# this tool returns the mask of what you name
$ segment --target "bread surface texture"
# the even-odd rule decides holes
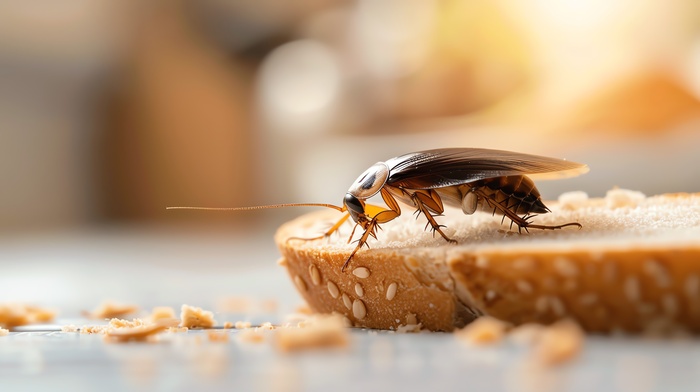
[[[569,227],[558,230],[532,230],[519,232],[507,219],[480,212],[467,216],[459,210],[448,209],[437,221],[446,226],[445,233],[459,243],[453,245],[425,230],[425,218],[413,216],[411,207],[401,205],[404,213],[395,220],[384,224],[367,248],[359,250],[344,273],[340,269],[355,245],[347,242],[354,225],[345,224],[329,238],[311,241],[293,239],[316,237],[343,216],[335,211],[319,211],[307,214],[283,225],[276,234],[276,241],[282,254],[281,263],[310,307],[318,313],[342,313],[354,326],[396,330],[414,323],[427,330],[446,331],[461,327],[480,315],[489,315],[516,325],[531,322],[551,323],[561,319],[573,319],[587,331],[602,332],[624,331],[633,332],[675,329],[700,332],[700,194],[670,194],[648,197],[636,192],[614,189],[603,198],[588,198],[582,191],[563,194],[557,202],[546,203],[553,212],[533,218],[533,223],[551,225],[579,221],[583,228]]]

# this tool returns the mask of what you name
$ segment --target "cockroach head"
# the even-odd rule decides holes
[[[344,205],[354,222],[358,223],[362,220],[366,220],[366,216],[364,202],[356,197],[350,193],[347,193],[343,201]]]

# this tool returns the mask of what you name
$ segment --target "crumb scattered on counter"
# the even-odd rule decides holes
[[[131,327],[108,328],[105,333],[105,340],[115,342],[144,341],[148,340],[157,334],[171,327],[171,325],[167,322],[158,321],[158,322],[146,325],[139,325]]]
[[[266,323],[262,323],[259,327],[254,328],[257,330],[274,330],[275,328],[276,327],[269,322],[264,322]]]
[[[303,327],[294,327],[277,329],[274,336],[275,340],[275,347],[282,352],[300,351],[310,349],[337,347],[346,347],[349,343],[349,335],[348,331],[345,327],[341,317],[336,315],[317,315],[305,323]]]
[[[533,345],[538,341],[546,327],[544,325],[533,323],[526,323],[518,326],[509,331],[508,336],[508,340],[518,345],[525,346]]]
[[[396,330],[397,333],[417,333],[421,331],[422,329],[422,324],[420,323],[416,323],[418,324],[413,324],[399,325]]]
[[[206,311],[200,308],[187,305],[182,305],[180,318],[181,320],[180,326],[186,327],[191,329],[194,328],[210,328],[216,325],[216,322],[211,311]]]
[[[0,328],[0,336],[5,336],[9,335],[9,331],[10,332],[8,329]]]
[[[252,325],[251,322],[237,321],[234,325],[235,328],[238,329],[246,329],[251,328]]]
[[[177,317],[174,309],[171,307],[159,306],[161,307],[154,307],[149,318],[150,320],[155,322],[155,321],[163,319],[174,319]]]
[[[469,324],[462,329],[455,332],[455,335],[462,341],[472,344],[488,344],[497,343],[502,340],[509,325],[502,321],[492,317],[486,316],[482,316]]]
[[[55,316],[55,312],[51,310],[35,306],[17,303],[0,303],[0,328],[10,329],[14,327],[26,325],[28,324],[49,322],[53,320]]]
[[[549,326],[544,329],[533,347],[535,358],[547,365],[553,365],[568,361],[577,356],[582,349],[585,337],[583,331],[575,322],[567,320],[563,320]]]
[[[551,366],[566,362],[576,357],[583,348],[585,334],[579,325],[570,320],[563,320],[548,326],[530,323],[508,330],[509,324],[488,316],[482,316],[462,329],[454,332],[458,339],[471,343],[484,344],[493,344],[502,342],[506,336],[512,343],[531,347],[533,360],[538,363]]]
[[[72,325],[65,325],[61,327],[61,331],[67,333],[72,333],[79,332],[80,328],[78,326],[74,325],[70,324]]]
[[[132,304],[127,304],[111,301],[105,301],[91,312],[84,312],[84,315],[89,318],[98,319],[119,318],[139,311],[139,307]]]

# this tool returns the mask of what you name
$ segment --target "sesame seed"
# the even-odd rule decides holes
[[[342,299],[345,306],[349,311],[352,307],[352,302],[347,294],[343,293],[342,295]]]
[[[625,280],[623,289],[626,296],[628,300],[632,302],[640,300],[640,287],[639,282],[636,277],[630,276]]]
[[[338,298],[340,294],[339,290],[337,286],[337,285],[330,281],[328,281],[327,286],[329,292],[333,299],[334,298]]]
[[[391,301],[395,296],[397,292],[397,283],[393,282],[388,286],[386,294],[386,299]]]
[[[354,317],[358,319],[363,319],[366,315],[367,312],[364,304],[361,300],[357,299],[353,301],[352,305],[352,309]]]
[[[563,257],[559,257],[555,259],[554,266],[558,273],[564,276],[569,277],[575,276],[579,273],[579,269],[574,262],[567,258]]]
[[[307,287],[306,284],[300,276],[296,275],[294,278],[295,283],[300,291],[306,291]]]
[[[359,297],[363,297],[364,293],[364,290],[361,284],[360,283],[356,283],[355,287],[355,291],[358,296]]]
[[[658,261],[653,259],[647,259],[643,265],[645,272],[655,279],[656,282],[659,287],[667,287],[671,284],[671,279],[668,272],[666,267]]]
[[[352,271],[353,275],[357,276],[359,278],[364,279],[369,277],[370,275],[370,270],[364,267],[359,267],[357,268],[356,268]]]
[[[319,285],[321,281],[321,277],[318,268],[314,265],[313,264],[309,266],[309,272],[311,279],[311,280],[314,285]]]
[[[532,293],[533,289],[532,285],[529,282],[525,280],[519,280],[515,282],[517,288],[522,292],[528,294]]]

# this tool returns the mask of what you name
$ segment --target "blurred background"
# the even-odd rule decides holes
[[[282,322],[302,301],[285,271],[274,262],[279,256],[271,236],[281,223],[309,209],[270,210],[232,214],[165,210],[166,205],[237,206],[292,202],[340,203],[350,184],[371,164],[407,152],[440,147],[485,147],[552,156],[589,164],[591,172],[578,178],[537,183],[545,198],[554,199],[563,191],[582,190],[599,197],[614,185],[647,193],[700,192],[700,4],[699,0],[75,0],[42,1],[0,0],[0,302],[18,301],[57,309],[58,325],[90,323],[79,316],[107,299],[136,304],[146,311],[155,306],[179,307],[184,303],[215,311],[218,321]],[[89,369],[92,375],[116,366],[109,356],[97,356],[103,345],[85,355],[85,339],[58,346],[53,336],[19,341],[15,352],[5,350],[4,369],[45,383],[41,391],[58,385],[50,378],[33,376],[60,373],[61,386],[74,368]],[[498,372],[482,364],[500,364],[498,352],[459,353],[445,368],[423,367],[423,352],[408,344],[426,340],[399,337],[396,356],[411,361],[400,380],[415,380],[423,368],[461,380],[465,354],[479,358],[470,369],[496,376],[477,379],[506,380],[532,371]],[[345,367],[323,358],[324,367],[308,367],[306,374],[333,378],[333,388],[367,380],[365,349],[354,349],[360,359]],[[652,390],[657,370],[654,360],[635,361],[645,346],[619,358],[629,380],[637,380],[641,362],[643,390]],[[674,350],[668,385],[675,386],[696,364]],[[183,346],[125,356],[134,367],[136,357],[168,359]],[[607,380],[597,368],[589,368],[574,380],[586,385]],[[253,303],[244,315],[220,305],[243,300]],[[615,356],[590,356],[591,363],[613,370]],[[359,365],[362,373],[344,385],[336,376]],[[524,382],[526,391],[560,389]],[[249,372],[240,354],[231,368]],[[109,378],[93,376],[101,389]],[[266,368],[279,362],[257,360]],[[85,383],[84,373],[73,378]]]
[[[592,172],[579,179],[541,184],[545,197],[554,198],[562,191],[580,189],[598,197],[615,184],[649,193],[700,191],[700,159],[696,157],[700,133],[700,3],[693,0],[664,1],[658,0],[501,0],[486,2],[467,0],[348,0],[254,1],[240,0],[166,1],[67,0],[42,4],[12,0],[0,2],[0,229],[6,232],[145,222],[164,224],[212,220],[249,223],[257,218],[247,215],[166,213],[165,205],[239,206],[265,203],[310,201],[338,203],[355,177],[374,162],[414,150],[450,146],[490,147],[554,156],[589,163]]]
[[[700,3],[695,0],[497,0],[488,2],[472,0],[150,0],[67,0],[41,3],[11,0],[0,2],[0,262],[5,268],[5,296],[40,299],[56,285],[55,275],[45,271],[43,281],[31,280],[29,265],[62,265],[56,258],[112,267],[92,272],[114,276],[125,259],[134,260],[133,267],[158,262],[171,267],[178,256],[184,265],[219,265],[230,262],[274,264],[273,231],[284,219],[304,212],[296,209],[237,214],[164,211],[172,205],[239,206],[288,202],[326,202],[339,204],[351,182],[371,164],[406,152],[439,147],[486,147],[547,155],[588,163],[592,172],[579,178],[538,184],[547,199],[569,190],[583,190],[597,197],[615,185],[651,194],[700,190]],[[152,228],[196,227],[200,237],[147,234]],[[94,283],[95,293],[114,294],[120,285],[104,286],[107,280]],[[78,281],[64,280],[60,288],[79,297]],[[45,233],[71,233],[57,240]]]

